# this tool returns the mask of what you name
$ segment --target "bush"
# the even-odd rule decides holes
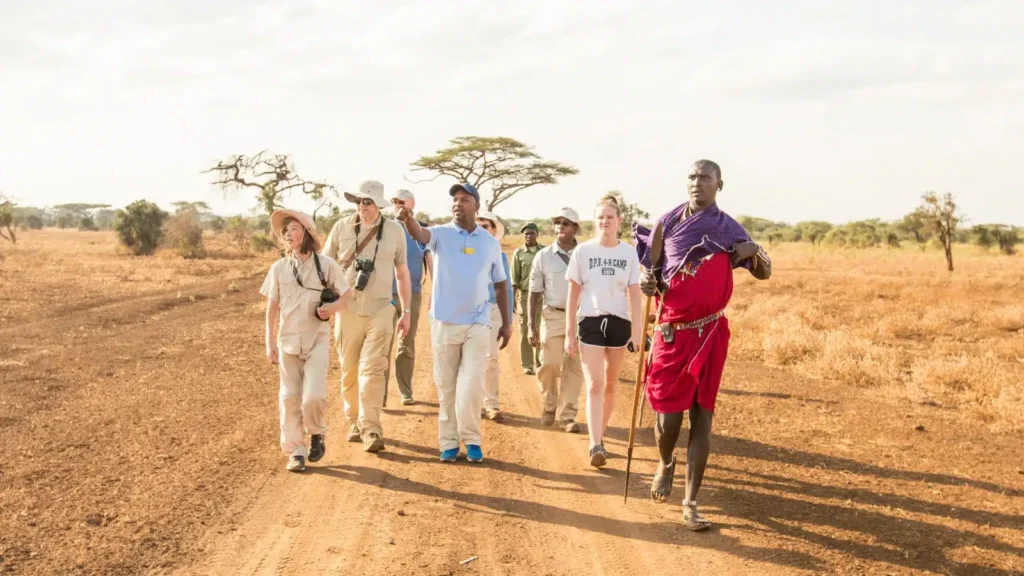
[[[86,215],[81,218],[78,228],[82,231],[97,231],[98,228],[93,220],[91,216]]]
[[[207,217],[203,223],[204,228],[218,234],[225,231],[226,223],[225,219],[219,216],[213,216]]]
[[[160,242],[162,235],[162,227],[168,215],[155,204],[144,200],[139,200],[128,205],[125,209],[116,211],[114,222],[114,229],[117,233],[119,242],[137,255],[149,255],[153,253]]]
[[[251,247],[254,252],[261,253],[267,252],[279,249],[271,237],[261,232],[257,232],[251,235],[250,241]]]
[[[190,259],[205,258],[206,253],[203,241],[203,230],[199,213],[194,207],[180,210],[169,219],[164,227],[164,236],[166,244],[184,258]]]
[[[39,216],[35,215],[31,215],[26,218],[25,222],[29,229],[34,230],[38,230],[43,228],[43,221]]]
[[[241,216],[232,216],[226,220],[225,229],[231,239],[233,245],[244,255],[249,255],[251,251],[251,240],[252,234],[250,228],[249,221],[245,218]]]

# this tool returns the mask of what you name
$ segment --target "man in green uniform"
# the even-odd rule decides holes
[[[537,242],[538,232],[537,226],[532,223],[528,223],[519,230],[524,235],[525,243],[514,251],[511,269],[511,280],[515,293],[514,303],[518,306],[520,333],[521,358],[524,374],[531,375],[535,374],[535,369],[540,366],[539,349],[530,344],[529,329],[530,324],[528,315],[530,292],[530,278],[531,266],[538,251],[544,247]],[[539,318],[534,320],[539,323]]]

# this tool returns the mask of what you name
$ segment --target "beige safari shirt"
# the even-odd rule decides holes
[[[573,251],[567,252],[561,249],[556,241],[538,252],[533,261],[530,274],[530,293],[544,293],[544,305],[562,310],[566,307],[569,285],[566,275],[568,264],[557,254],[561,253],[569,257]]]
[[[277,260],[271,267],[260,290],[261,294],[280,303],[280,315],[277,339],[280,350],[288,354],[308,353],[319,333],[330,333],[329,322],[320,320],[314,313],[324,286],[320,283],[313,257],[304,262],[292,255]],[[341,296],[349,290],[349,285],[338,264],[331,258],[319,255],[320,264],[328,286]],[[295,279],[297,270],[299,280]]]
[[[376,255],[374,271],[370,275],[366,288],[362,291],[355,290],[357,274],[354,264],[356,258],[373,259],[378,242],[376,238],[377,230],[372,226],[361,225],[359,241],[363,241],[369,233],[374,236],[356,257],[351,257],[358,244],[355,232],[356,216],[343,218],[334,225],[324,245],[323,254],[343,264],[349,258],[352,263],[342,269],[345,279],[353,287],[352,298],[349,302],[349,311],[362,316],[372,316],[392,302],[392,284],[396,267],[407,264],[407,247],[404,229],[402,225],[381,215],[384,227]]]

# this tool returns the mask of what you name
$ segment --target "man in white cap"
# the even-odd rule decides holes
[[[412,381],[415,363],[415,341],[421,307],[421,292],[427,276],[433,266],[431,253],[426,247],[410,236],[406,230],[407,263],[409,271],[411,288],[410,315],[410,326],[408,332],[403,335],[396,335],[397,351],[394,357],[394,370],[400,393],[402,406],[414,404]],[[409,190],[399,190],[390,198],[395,209],[404,207],[411,211],[415,210],[415,196]],[[392,285],[393,302],[399,301],[397,277]],[[390,367],[385,373],[385,391],[386,395],[389,385],[391,372]],[[396,309],[395,322],[401,317],[400,311]],[[427,223],[420,221],[420,227],[428,227]],[[405,228],[404,223],[399,223]]]
[[[577,433],[581,430],[575,420],[578,410],[579,399],[583,385],[583,374],[579,356],[573,358],[565,353],[566,321],[565,310],[569,287],[566,275],[571,254],[576,247],[579,228],[579,216],[575,210],[565,207],[552,219],[556,234],[556,242],[538,252],[532,263],[530,278],[530,296],[529,309],[530,339],[532,346],[541,346],[541,367],[537,374],[542,395],[543,409],[541,417],[543,426],[552,426],[556,420],[556,411],[559,426],[567,432]],[[539,328],[537,324],[538,314],[541,319]]]
[[[483,411],[482,415],[492,421],[500,422],[504,419],[500,410],[499,395],[499,341],[492,338],[487,354],[487,363],[484,382]],[[505,234],[505,227],[495,214],[489,211],[483,211],[477,214],[476,220],[478,225],[493,236],[500,244]],[[489,287],[490,301],[490,323],[492,330],[496,335],[501,326],[504,315],[500,311],[494,285],[490,283]],[[513,301],[513,294],[511,282],[506,282],[509,306],[507,317],[511,319],[513,315],[511,307]],[[510,278],[510,266],[506,254],[502,251],[501,258],[506,278]]]
[[[384,449],[383,434],[380,417],[385,395],[385,375],[389,362],[388,354],[395,330],[402,335],[409,332],[411,291],[404,229],[397,222],[384,218],[380,209],[387,206],[382,183],[370,179],[361,184],[357,192],[345,192],[345,199],[357,205],[357,212],[351,217],[343,218],[334,225],[326,241],[323,253],[339,263],[353,291],[352,300],[336,315],[335,336],[341,362],[343,399],[349,426],[349,441],[362,441],[366,452],[378,452]],[[394,322],[395,311],[392,303],[392,280],[397,277],[398,293],[402,312],[396,328]]]

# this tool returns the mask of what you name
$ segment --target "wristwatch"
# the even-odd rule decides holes
[[[403,314],[406,314],[411,313],[411,308],[406,308],[402,310]]]

